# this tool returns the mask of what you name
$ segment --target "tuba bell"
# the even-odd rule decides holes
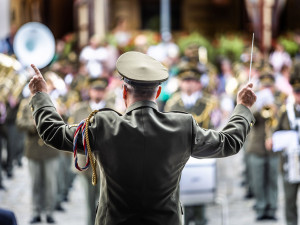
[[[34,22],[30,22],[22,26],[17,32],[14,39],[13,45],[15,54],[17,58],[11,57],[4,54],[0,54],[0,101],[6,102],[9,96],[15,97],[13,98],[17,100],[20,96],[29,79],[29,72],[25,70],[33,63],[40,69],[48,65],[52,60],[54,56],[55,52],[55,40],[53,35],[49,29],[44,25],[40,23]]]
[[[54,37],[52,33],[48,27],[40,23],[36,22],[30,22],[23,25],[17,32],[15,36],[13,45],[15,54],[18,60],[21,62],[22,66],[27,67],[31,65],[31,64],[35,64],[37,68],[41,69],[47,66],[52,60],[55,54],[55,41]]]

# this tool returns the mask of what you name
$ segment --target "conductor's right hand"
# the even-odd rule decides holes
[[[32,64],[31,67],[34,69],[35,73],[35,74],[31,79],[29,84],[29,88],[32,95],[33,95],[38,92],[47,92],[47,86],[46,82],[43,77],[39,70],[36,66]]]
[[[237,99],[237,104],[242,104],[247,107],[249,108],[254,104],[256,100],[256,96],[252,89],[253,85],[252,83],[249,83],[238,92]]]

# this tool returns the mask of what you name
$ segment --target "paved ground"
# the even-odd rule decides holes
[[[217,194],[216,202],[218,203],[208,205],[207,208],[208,225],[278,225],[285,225],[283,206],[283,199],[284,201],[282,182],[280,178],[278,183],[279,187],[278,206],[279,208],[277,212],[277,221],[264,221],[258,222],[255,220],[256,216],[253,207],[255,203],[253,199],[249,200],[245,200],[245,189],[241,185],[243,179],[242,174],[244,170],[243,159],[243,152],[241,152],[237,155],[222,159],[218,159],[217,164],[218,189]]]
[[[208,204],[206,213],[208,220],[208,225],[284,225],[282,184],[279,180],[279,187],[280,191],[278,200],[279,204],[279,208],[277,213],[278,221],[276,222],[261,222],[259,223],[255,221],[255,215],[252,209],[254,202],[253,200],[244,200],[245,191],[243,187],[241,187],[242,177],[241,175],[244,168],[242,162],[243,153],[239,153],[238,155],[217,161],[218,169],[218,188],[216,201],[220,203]],[[29,224],[31,208],[30,197],[30,183],[26,159],[23,159],[23,168],[15,168],[14,178],[10,180],[6,179],[4,181],[7,191],[0,191],[0,207],[12,210],[15,212],[17,219],[19,225],[27,225]],[[63,213],[56,212],[54,215],[57,225],[85,225],[86,212],[83,210],[84,206],[84,195],[78,179],[76,178],[72,189],[71,189],[69,202],[64,203],[63,207],[67,210]],[[41,225],[45,225],[47,223],[40,223]]]
[[[28,225],[31,217],[31,200],[30,183],[29,170],[28,170],[26,158],[23,158],[23,167],[21,168],[15,167],[14,175],[13,179],[5,179],[4,184],[6,188],[6,191],[0,191],[0,207],[3,208],[12,210],[16,214],[18,225]],[[63,207],[66,211],[62,213],[60,212],[55,212],[54,217],[57,225],[85,225],[85,211],[83,210],[83,206],[85,203],[84,195],[78,178],[76,178],[73,187],[70,192],[70,196],[69,202],[63,203]],[[45,225],[48,223],[37,223],[40,225]],[[45,218],[43,218],[45,222]]]

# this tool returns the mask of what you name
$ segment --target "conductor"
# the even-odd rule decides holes
[[[161,89],[160,83],[168,79],[168,71],[162,64],[149,56],[138,52],[127,52],[120,56],[116,64],[116,68],[124,80],[123,91],[123,96],[127,109],[123,116],[112,110],[105,110],[97,112],[89,121],[88,131],[90,147],[99,165],[101,173],[101,184],[99,205],[95,221],[96,225],[181,225],[182,210],[179,200],[179,184],[181,172],[190,156],[198,158],[217,158],[230,156],[239,152],[254,122],[253,116],[249,109],[257,99],[252,90],[253,85],[249,84],[239,91],[237,98],[237,105],[227,125],[220,132],[200,128],[191,115],[186,113],[174,112],[163,113],[159,111],[155,99],[159,96]],[[36,73],[30,82],[29,87],[33,95],[30,104],[39,134],[46,143],[57,149],[68,151],[73,151],[73,141],[76,127],[65,124],[57,112],[48,95],[46,83],[38,69],[33,64],[32,66]]]

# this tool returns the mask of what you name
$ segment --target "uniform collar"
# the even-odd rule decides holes
[[[145,100],[143,101],[139,101],[134,103],[127,108],[125,113],[127,114],[128,113],[136,109],[144,107],[150,107],[156,110],[158,110],[158,106],[157,105],[154,101]]]

